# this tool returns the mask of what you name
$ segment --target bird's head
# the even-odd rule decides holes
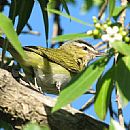
[[[102,56],[103,54],[96,50],[93,46],[86,42],[82,40],[76,40],[72,41],[69,41],[64,44],[59,48],[62,49],[63,49],[67,52],[65,53],[69,53],[71,57],[77,60],[77,61],[83,65],[86,65],[89,61],[98,56]]]

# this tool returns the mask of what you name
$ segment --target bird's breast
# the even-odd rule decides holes
[[[42,91],[48,93],[54,94],[58,94],[59,92],[58,93],[58,88],[56,87],[58,83],[60,86],[60,90],[62,90],[67,84],[71,79],[72,77],[72,75],[68,70],[61,66],[55,63],[51,62],[49,62],[45,68],[45,65],[43,69],[42,66],[38,66],[37,68],[34,68],[34,71],[36,78],[37,83],[40,88],[41,86]]]

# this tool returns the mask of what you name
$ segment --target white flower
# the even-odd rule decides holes
[[[116,40],[121,41],[122,39],[122,35],[118,33],[117,33],[114,35],[115,39]]]
[[[88,30],[87,33],[87,35],[92,35],[92,30]]]
[[[110,37],[108,34],[105,34],[101,36],[101,38],[104,42],[108,42]]]
[[[115,26],[111,27],[107,27],[106,30],[106,34],[103,34],[101,38],[104,42],[108,42],[109,40],[109,42],[120,41],[122,40],[122,36],[119,32],[119,30],[118,26]]]
[[[119,31],[119,30],[118,26],[114,26],[113,29],[114,33],[118,33]]]
[[[110,37],[109,40],[109,42],[113,42],[116,41],[115,38],[116,37]]]
[[[107,27],[106,30],[107,34],[112,35],[113,31],[114,30],[110,27]]]
[[[97,21],[97,17],[96,16],[92,16],[93,21],[95,18]]]
[[[108,27],[106,29],[107,34],[112,35],[113,35],[119,32],[119,28],[116,26],[112,27],[114,28]]]

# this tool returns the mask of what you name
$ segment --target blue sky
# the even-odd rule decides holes
[[[42,15],[38,2],[36,2],[34,7],[33,10],[33,11],[29,20],[29,22],[33,28],[33,30],[35,30],[41,33],[41,35],[40,36],[28,35],[23,35],[23,34],[19,36],[19,38],[23,46],[28,45],[33,45],[46,47],[45,40],[44,26],[43,25]],[[92,16],[97,16],[98,14],[98,9],[96,8],[91,9],[90,11],[83,14],[82,12],[81,14],[81,10],[80,8],[83,3],[82,2],[77,0],[77,5],[73,6],[74,5],[70,4],[68,6],[70,10],[71,15],[79,19],[88,23],[93,23],[92,18]],[[62,17],[61,18],[61,25],[64,30],[63,29],[63,34],[75,33],[79,33],[84,32],[87,30],[91,29],[91,28],[80,24],[73,21],[70,22],[70,20],[66,18]],[[89,95],[83,95],[75,101],[73,102],[72,106],[78,109],[92,96]],[[129,118],[128,113],[130,109],[130,105],[128,105],[124,110],[124,116],[128,123],[130,120],[130,116]],[[94,107],[92,105],[92,107],[86,110],[85,113],[89,114],[89,115],[93,116],[98,119],[94,111]],[[50,16],[49,20],[50,19],[49,23],[50,25],[49,36],[50,40],[52,35],[53,20],[52,16]],[[112,98],[113,107],[117,107],[116,105],[115,98],[116,100],[115,95],[113,91],[113,100]],[[87,41],[92,44],[92,45],[96,43],[96,40],[88,39]],[[109,123],[109,114],[108,114],[105,121],[108,123]],[[7,15],[8,10],[6,7],[5,12]],[[110,63],[108,67],[110,67],[111,63]],[[26,30],[26,27],[23,29]]]

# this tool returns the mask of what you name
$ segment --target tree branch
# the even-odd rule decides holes
[[[48,124],[51,129],[52,130],[79,130],[91,130],[89,129],[96,130],[102,130],[106,128],[106,130],[108,129],[108,125],[93,118],[73,108],[69,107],[65,107],[62,109],[52,114],[51,110],[55,103],[56,99],[43,95],[33,90],[18,83],[7,70],[0,69],[0,115],[1,119],[9,123],[16,129],[21,129],[22,125],[30,121],[35,121],[42,125],[44,124]]]
[[[121,98],[120,93],[118,89],[118,87],[116,93],[116,98],[118,110],[118,113],[119,123],[124,129],[124,119],[123,114],[121,100],[120,102]],[[121,26],[124,27],[124,24],[125,20],[124,22],[126,14],[126,8],[121,14],[119,18],[119,22],[123,25]],[[121,6],[126,6],[127,4],[127,0],[121,0]],[[119,54],[115,55],[115,63],[117,63],[117,59],[118,55]]]
[[[100,20],[107,7],[108,3],[109,0],[105,0],[104,4],[102,6],[98,15],[98,20]]]

